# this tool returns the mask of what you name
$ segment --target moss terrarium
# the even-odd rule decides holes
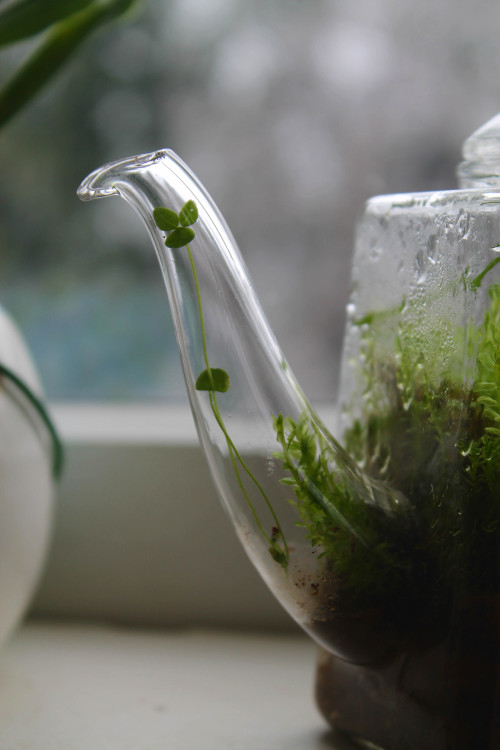
[[[151,236],[165,279],[193,415],[220,497],[250,558],[283,606],[320,645],[316,701],[329,723],[353,739],[390,750],[491,750],[500,746],[500,579],[499,575],[500,513],[500,201],[489,160],[496,120],[467,143],[462,190],[382,197],[370,200],[359,226],[343,360],[342,424],[336,441],[310,406],[290,370],[263,316],[232,236],[211,199],[192,173],[172,152],[163,151],[106,165],[86,179],[79,190],[83,199],[120,194],[139,212]]]

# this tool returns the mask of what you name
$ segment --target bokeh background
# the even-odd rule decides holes
[[[324,402],[335,399],[355,223],[371,194],[454,188],[462,140],[500,110],[500,5],[493,0],[420,2],[385,0],[144,0],[140,12],[99,32],[74,58],[52,86],[2,130],[0,139],[0,299],[20,324],[39,366],[48,395],[54,400],[177,400],[185,398],[166,294],[148,238],[124,202],[112,200],[83,204],[76,197],[76,187],[88,172],[111,159],[171,147],[190,165],[211,192],[236,236],[260,299],[289,362],[311,399]],[[2,57],[2,77],[25,51],[23,44]]]

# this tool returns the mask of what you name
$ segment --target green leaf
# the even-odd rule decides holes
[[[168,234],[165,243],[167,247],[174,249],[183,247],[190,243],[194,239],[195,235],[193,230],[187,227],[179,227]]]
[[[483,271],[470,282],[470,285],[473,290],[478,289],[481,285],[483,279],[486,274],[500,262],[500,256],[490,262]]]
[[[183,227],[187,227],[195,223],[198,218],[198,210],[196,205],[193,200],[188,200],[182,208],[179,214],[180,222]]]
[[[179,217],[175,212],[165,207],[158,207],[153,210],[153,217],[156,225],[161,231],[169,232],[179,226]]]
[[[357,326],[370,325],[372,324],[375,316],[375,313],[371,312],[359,319],[353,321],[353,325]]]
[[[52,24],[62,20],[77,12],[81,11],[92,4],[95,0],[19,0],[16,2],[12,2],[0,9],[0,46],[11,44],[36,34],[40,32]]]
[[[195,386],[198,391],[209,391],[228,392],[230,385],[230,381],[228,373],[224,370],[219,368],[210,368],[210,373],[206,368],[198,377]]]
[[[296,487],[297,486],[297,482],[294,478],[290,477],[284,477],[279,480],[281,484],[285,485],[286,486]]]
[[[76,50],[97,28],[123,14],[137,4],[138,0],[103,0],[93,3],[80,12],[53,26],[33,53],[4,85],[0,92],[0,127],[16,114],[63,66]]]
[[[279,564],[283,567],[286,568],[288,564],[288,559],[286,553],[277,546],[278,545],[272,544],[268,549],[269,552],[273,560]]]
[[[494,399],[489,396],[480,396],[477,398],[477,402],[483,405],[488,406],[497,406],[498,404],[498,400]]]

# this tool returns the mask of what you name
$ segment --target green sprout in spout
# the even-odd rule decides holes
[[[198,208],[193,200],[188,200],[178,213],[169,208],[160,207],[154,208],[153,215],[156,226],[166,234],[165,245],[172,250],[178,250],[185,247],[188,256],[195,287],[205,368],[198,376],[195,384],[196,390],[208,392],[211,409],[215,419],[225,438],[232,467],[239,487],[250,510],[260,533],[268,545],[269,552],[274,560],[286,570],[289,560],[289,549],[278,518],[264,489],[241,455],[229,434],[219,407],[217,393],[226,393],[230,387],[230,376],[224,369],[210,366],[201,293],[194,257],[190,246],[196,235],[192,226],[198,220]],[[243,481],[243,474],[246,474],[262,497],[273,519],[273,526],[271,534],[267,533]]]

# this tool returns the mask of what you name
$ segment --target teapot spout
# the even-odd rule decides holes
[[[122,196],[140,214],[152,239],[167,289],[189,399],[200,440],[221,500],[246,550],[257,569],[288,612],[322,645],[352,661],[365,662],[378,658],[384,649],[383,622],[376,647],[366,644],[365,633],[351,633],[338,614],[342,597],[371,587],[375,571],[384,570],[392,597],[397,590],[408,590],[409,572],[400,555],[414,533],[411,510],[405,498],[385,484],[368,477],[333,437],[310,406],[287,363],[259,305],[239,250],[226,224],[210,196],[186,165],[172,151],[160,151],[107,165],[88,176],[77,192],[83,200],[112,195]],[[390,528],[399,530],[391,536]]]

